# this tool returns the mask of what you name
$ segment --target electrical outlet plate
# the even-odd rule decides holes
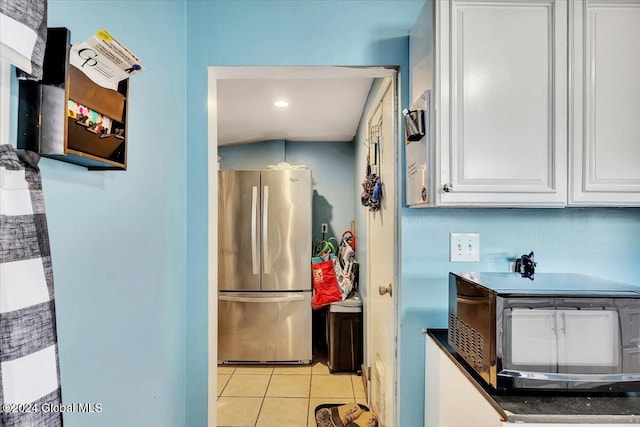
[[[450,233],[450,262],[479,262],[479,233]]]
[[[328,231],[328,224],[326,223],[322,223],[321,226],[321,233],[327,233]]]

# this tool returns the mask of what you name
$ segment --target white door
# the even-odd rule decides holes
[[[396,110],[395,79],[388,78],[381,86],[376,102],[368,119],[367,139],[371,149],[371,162],[375,160],[375,143],[379,144],[377,167],[383,184],[383,193],[380,210],[376,212],[369,212],[367,216],[368,247],[367,268],[367,336],[367,363],[371,370],[369,392],[369,401],[372,408],[379,416],[381,426],[391,427],[398,425],[395,419],[394,403],[396,376],[395,304],[396,296],[396,254],[398,246],[397,235],[396,141]],[[392,292],[381,295],[379,291],[380,286],[392,288]]]
[[[640,153],[638,138],[640,131],[640,87],[637,83],[640,66],[640,12],[640,1],[589,1],[569,2],[569,8],[573,31],[570,35],[570,46],[573,65],[570,111],[570,124],[571,164],[569,204],[576,205],[640,206],[640,169],[637,163]]]
[[[439,112],[437,141],[440,145],[440,188],[435,188],[440,205],[488,205],[515,206],[532,205],[563,206],[566,202],[566,66],[567,2],[562,0],[541,0],[524,2],[516,0],[482,1],[453,0],[445,2],[436,2],[438,69],[436,108]]]

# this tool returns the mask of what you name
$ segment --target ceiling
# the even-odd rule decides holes
[[[381,68],[330,67],[213,67],[217,84],[218,146],[281,139],[295,141],[350,141],[354,138],[374,77],[382,77],[391,74],[392,70]],[[283,108],[274,106],[274,102],[279,100],[288,102],[288,106]]]

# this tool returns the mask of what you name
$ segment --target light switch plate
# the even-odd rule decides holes
[[[450,233],[450,262],[479,262],[479,239],[480,237],[478,233]]]

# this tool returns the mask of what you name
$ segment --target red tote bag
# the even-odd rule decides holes
[[[312,309],[318,309],[328,304],[342,300],[340,289],[337,281],[332,260],[328,260],[313,264],[312,265],[312,277],[314,292],[312,303]]]

